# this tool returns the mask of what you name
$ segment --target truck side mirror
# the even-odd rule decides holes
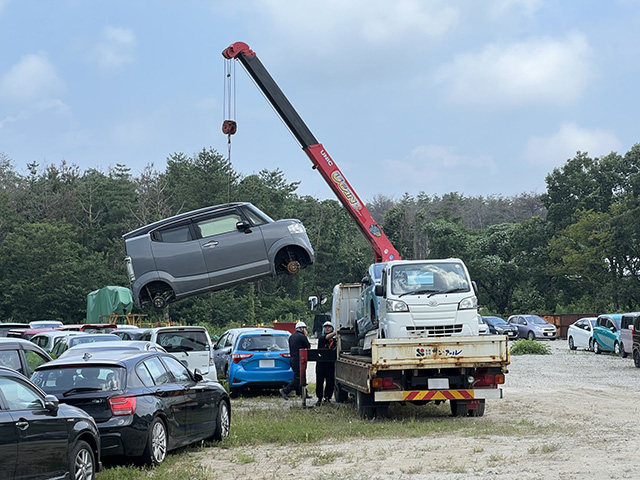
[[[476,295],[478,295],[478,288],[476,282],[472,280],[471,282],[473,290]]]
[[[317,308],[318,302],[318,298],[315,296],[312,296],[308,297],[308,304],[309,310],[313,311],[314,310]]]
[[[383,297],[384,295],[384,290],[382,285],[377,285],[379,284],[375,285],[375,295],[379,297]]]

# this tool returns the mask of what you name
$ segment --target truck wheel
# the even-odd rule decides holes
[[[374,415],[374,408],[371,404],[372,400],[371,396],[357,390],[356,395],[355,407],[357,414],[364,419],[372,419]]]
[[[574,343],[573,337],[570,336],[568,340],[569,349],[572,350],[576,350],[576,347]]]
[[[376,418],[389,418],[389,405],[387,404],[385,405],[380,405],[375,407],[375,414]]]
[[[348,392],[346,391],[337,384],[336,383],[334,393],[335,399],[337,403],[343,403],[347,402],[348,398]]]
[[[485,399],[478,400],[478,405],[477,409],[469,409],[468,412],[468,416],[473,417],[481,417],[484,415],[485,411],[485,401]]]
[[[468,411],[467,404],[467,400],[450,400],[450,404],[452,416],[457,417],[463,417],[467,416]]]
[[[635,367],[640,368],[640,352],[638,349],[634,349],[633,352],[633,356]]]

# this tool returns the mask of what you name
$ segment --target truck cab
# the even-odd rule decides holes
[[[477,299],[474,286],[464,263],[459,259],[452,258],[441,260],[406,260],[386,262],[382,271],[381,283],[375,287],[375,293],[379,298],[379,338],[419,338],[457,336],[475,336],[479,334],[477,318]]]

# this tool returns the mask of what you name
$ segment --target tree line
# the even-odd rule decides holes
[[[321,200],[295,193],[300,182],[289,182],[279,168],[242,176],[227,159],[211,148],[190,156],[177,152],[168,157],[164,172],[149,164],[139,176],[133,176],[127,166],[119,163],[104,172],[65,163],[47,165],[27,164],[27,175],[17,173],[13,160],[0,153],[0,321],[28,321],[38,319],[58,319],[68,323],[81,323],[86,315],[86,295],[109,284],[127,286],[122,235],[138,227],[169,216],[210,205],[249,200],[274,218],[299,218],[304,224],[316,253],[316,263],[296,276],[281,276],[175,302],[166,311],[172,320],[190,324],[207,324],[216,332],[228,326],[311,319],[306,300],[310,295],[329,297],[335,283],[360,281],[373,259],[372,250],[338,200]],[[440,196],[420,192],[417,196],[406,194],[398,200],[379,194],[366,205],[404,259],[459,257],[464,260],[477,284],[482,312],[506,316],[512,313],[569,313],[637,310],[640,297],[640,145],[636,145],[623,155],[613,153],[597,159],[581,152],[547,175],[545,194],[524,193],[509,198],[497,195],[471,197],[455,192]],[[143,310],[153,319],[159,317],[159,312]]]

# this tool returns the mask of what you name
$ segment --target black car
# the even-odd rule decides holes
[[[0,367],[0,477],[4,479],[33,479],[70,478],[76,480],[94,480],[96,471],[100,469],[100,439],[97,427],[93,419],[85,412],[73,406],[60,404],[55,396],[46,394],[25,377],[11,369]]]
[[[228,394],[219,383],[204,380],[199,372],[192,373],[172,355],[160,352],[123,351],[87,353],[81,357],[60,358],[39,367],[31,379],[46,392],[56,395],[61,401],[81,408],[91,415],[97,423],[101,438],[103,456],[120,456],[133,457],[143,463],[157,465],[163,462],[168,451],[204,439],[220,440],[229,435],[230,423],[230,403]]]
[[[495,334],[506,335],[510,339],[518,339],[518,328],[514,325],[510,324],[500,317],[492,316],[482,316],[483,319],[488,326],[490,334]]]
[[[25,339],[9,338],[0,338],[0,365],[11,369],[17,371],[27,377],[30,377],[36,367],[44,363],[51,361],[51,357],[47,352],[37,345]]]

